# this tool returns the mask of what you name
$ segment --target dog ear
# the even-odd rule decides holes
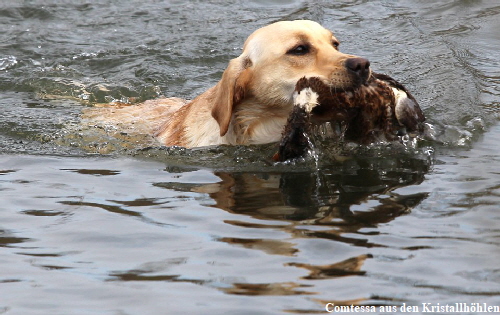
[[[220,135],[223,136],[227,133],[234,108],[238,104],[246,97],[249,90],[249,84],[251,80],[252,72],[250,68],[252,64],[249,58],[244,56],[239,56],[239,57],[231,60],[227,68],[224,72],[221,79],[216,86],[215,91],[214,102],[211,113],[213,118],[216,120],[220,128]]]

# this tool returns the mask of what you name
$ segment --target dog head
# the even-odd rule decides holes
[[[371,74],[369,61],[363,58],[339,52],[339,42],[332,32],[324,28],[316,22],[304,20],[277,22],[259,29],[249,36],[244,45],[242,55],[230,61],[228,66],[216,87],[212,111],[212,115],[219,124],[221,137],[227,133],[233,112],[237,105],[248,99],[252,99],[261,106],[274,110],[290,111],[293,104],[293,92],[297,81],[303,77],[318,77],[332,89],[347,90],[354,89],[366,82]]]

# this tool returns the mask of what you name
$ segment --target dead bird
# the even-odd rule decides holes
[[[425,117],[416,100],[404,86],[387,75],[372,73],[366,82],[356,89],[338,91],[332,88],[317,77],[302,77],[296,84],[294,95],[294,106],[289,116],[283,132],[278,151],[272,158],[276,161],[283,161],[304,156],[311,146],[309,138],[314,127],[323,124],[330,123],[331,127],[340,126],[341,134],[337,136],[346,140],[366,144],[379,140],[393,141],[401,136],[407,135],[414,136],[423,132]]]

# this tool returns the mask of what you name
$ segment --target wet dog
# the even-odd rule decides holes
[[[331,32],[315,22],[306,20],[277,22],[261,28],[252,33],[245,42],[241,55],[231,60],[218,83],[191,101],[174,98],[162,98],[131,106],[96,108],[86,111],[85,117],[107,126],[118,125],[117,129],[132,132],[136,131],[153,134],[160,143],[167,146],[195,147],[224,144],[235,145],[246,145],[278,142],[293,106],[293,95],[297,81],[303,77],[317,77],[334,90],[352,90],[364,84],[369,78],[371,73],[369,60],[340,52],[338,39]]]
[[[83,118],[106,127],[113,126],[122,133],[135,133],[154,135],[161,144],[168,146],[196,147],[225,144],[234,145],[247,145],[277,142],[291,135],[288,131],[283,131],[291,112],[301,108],[294,103],[306,102],[310,108],[305,110],[312,120],[298,125],[306,128],[308,123],[320,124],[326,121],[345,122],[347,126],[346,135],[366,141],[375,129],[382,129],[389,135],[395,121],[410,130],[416,130],[423,117],[418,105],[404,87],[388,77],[371,73],[369,60],[340,52],[338,39],[331,32],[315,22],[306,20],[277,22],[261,28],[252,33],[245,42],[240,56],[231,60],[218,83],[191,101],[173,97],[150,100],[140,104],[128,106],[107,106],[89,109],[84,112]],[[317,104],[309,98],[314,95],[318,96]],[[293,140],[288,142],[290,148],[298,142]],[[302,92],[309,87],[314,93]]]

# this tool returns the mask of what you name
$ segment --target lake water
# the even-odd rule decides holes
[[[0,1],[0,314],[323,314],[347,305],[373,306],[378,314],[413,306],[420,312],[437,305],[500,306],[500,145],[500,74],[500,3],[496,1],[314,1],[218,1]],[[312,19],[333,30],[342,43],[340,50],[368,58],[375,70],[395,77],[412,91],[427,116],[432,139],[409,151],[386,145],[358,149],[356,154],[341,163],[318,151],[319,158],[290,164],[273,164],[270,159],[277,146],[203,148],[192,150],[162,148],[145,138],[133,138],[79,124],[79,113],[93,104],[117,100],[133,103],[162,95],[192,98],[216,83],[230,59],[238,55],[245,38],[256,28],[278,20]],[[476,313],[479,309],[462,309],[461,314]]]

